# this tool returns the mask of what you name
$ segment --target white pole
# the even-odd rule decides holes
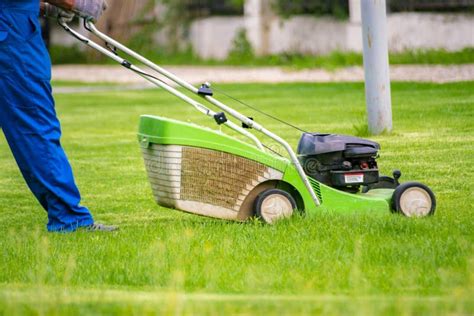
[[[364,66],[365,72],[365,85],[369,132],[376,135],[386,131],[392,131],[391,93],[389,71],[387,27],[386,0],[361,0]]]
[[[272,13],[271,0],[246,0],[244,4],[245,26],[247,34],[246,34],[257,56],[262,56],[269,53],[269,31]]]

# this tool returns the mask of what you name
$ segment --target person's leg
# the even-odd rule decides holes
[[[59,122],[56,116],[50,83],[51,75],[51,66],[48,53],[41,37],[40,27],[38,18],[39,2],[31,1],[33,8],[26,10],[23,6],[21,10],[0,8],[0,124],[22,173],[28,185],[43,207],[47,210],[49,219],[47,227],[51,231],[74,231],[79,227],[87,227],[87,231],[115,231],[119,227],[96,224],[87,208],[80,206],[80,195],[75,183],[70,165],[60,143],[61,132]],[[22,2],[21,4],[30,4],[30,2]]]
[[[16,78],[15,83],[9,75],[1,79],[0,88],[1,93],[0,102],[2,107],[1,122],[3,126],[4,133],[21,171],[28,185],[40,203],[48,212],[48,230],[53,231],[63,230],[72,231],[81,226],[88,226],[93,224],[93,219],[88,209],[80,206],[80,195],[75,183],[70,165],[60,143],[61,130],[54,108],[54,104],[50,94],[50,89],[48,81],[28,81]],[[27,83],[28,88],[24,89]]]
[[[73,231],[82,226],[91,226],[94,222],[92,216],[87,208],[80,206],[80,195],[74,180],[71,167],[60,143],[61,132],[59,122],[56,116],[50,83],[51,66],[48,55],[41,38],[37,14],[28,14],[12,12],[3,12],[0,21],[0,30],[5,29],[8,34],[0,44],[0,124],[21,171],[29,187],[42,206],[47,210],[49,219],[47,227],[49,231]]]

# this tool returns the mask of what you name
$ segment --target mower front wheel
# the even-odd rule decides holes
[[[256,216],[261,219],[268,224],[272,224],[283,218],[288,218],[292,216],[296,207],[296,203],[294,198],[287,192],[282,190],[276,189],[269,189],[259,194],[255,200],[255,208]]]
[[[408,217],[424,217],[429,215],[433,215],[436,207],[436,201],[435,196],[431,189],[422,183],[414,182],[408,182],[402,184],[395,189],[392,199],[392,206],[394,210]]]

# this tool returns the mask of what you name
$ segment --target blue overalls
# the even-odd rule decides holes
[[[60,143],[61,129],[56,115],[50,82],[51,76],[51,65],[49,56],[42,39],[39,21],[39,0],[0,0],[0,124],[18,165],[27,184],[41,205],[48,213],[48,222],[47,227],[49,231],[74,231],[79,227],[93,224],[93,219],[88,209],[80,205],[80,193],[74,181],[72,170]]]

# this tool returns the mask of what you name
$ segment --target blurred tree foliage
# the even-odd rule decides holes
[[[392,12],[412,11],[439,12],[456,12],[460,11],[465,12],[473,12],[474,8],[474,0],[388,0],[387,2],[388,10]]]
[[[184,0],[185,8],[190,12],[192,16],[196,17],[200,17],[214,15],[242,15],[245,0],[188,0]]]
[[[344,18],[348,17],[349,9],[348,0],[275,0],[274,5],[275,10],[280,16],[287,17],[294,15],[308,14],[313,15],[319,16],[326,15],[330,15],[334,16],[338,18]]]

